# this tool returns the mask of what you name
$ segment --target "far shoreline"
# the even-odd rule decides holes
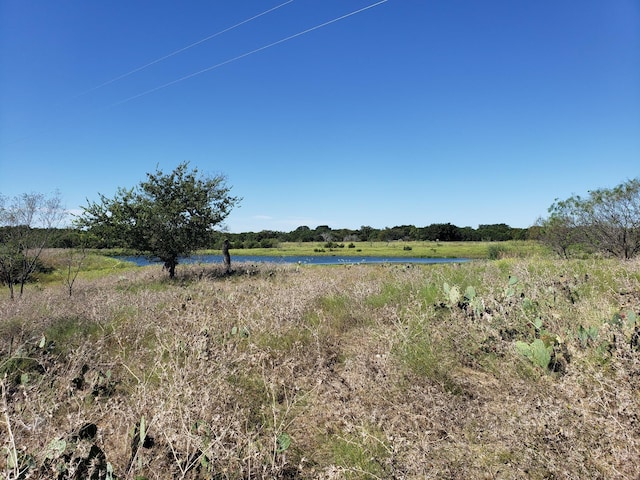
[[[506,256],[513,257],[526,257],[548,253],[547,249],[538,242],[529,240],[525,241],[517,241],[512,240],[500,242],[440,242],[418,241],[370,242],[359,242],[339,243],[337,247],[329,247],[320,242],[282,242],[277,247],[244,249],[230,248],[231,258],[243,256],[270,257],[317,257],[378,258],[384,257],[398,259],[407,258],[430,259],[452,259],[461,258],[478,260],[483,259],[494,259]],[[95,252],[109,257],[135,256],[144,256],[144,252],[138,252],[127,249],[104,249]],[[210,248],[196,250],[190,257],[206,255],[221,255],[221,249]]]

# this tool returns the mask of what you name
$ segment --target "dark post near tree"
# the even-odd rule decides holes
[[[79,227],[90,230],[92,234],[117,240],[121,244],[148,256],[160,259],[169,273],[169,277],[173,278],[180,258],[189,256],[198,249],[208,246],[210,234],[214,227],[223,221],[240,199],[230,195],[225,176],[217,175],[212,177],[200,176],[197,169],[189,170],[189,163],[182,163],[168,175],[158,169],[155,173],[148,173],[146,181],[140,183],[138,187],[129,190],[120,188],[112,200],[100,194],[100,202],[89,203],[77,221]]]
[[[231,271],[231,259],[229,251],[230,247],[230,243],[228,239],[225,239],[223,243],[222,249],[224,265],[225,265],[225,273],[230,275]]]

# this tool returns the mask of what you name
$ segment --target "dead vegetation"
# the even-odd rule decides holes
[[[505,259],[461,265],[312,267],[236,265],[234,275],[225,275],[222,267],[197,265],[181,267],[172,282],[156,267],[117,271],[98,279],[78,278],[71,298],[63,285],[32,286],[20,300],[0,299],[0,367],[2,402],[0,469],[6,478],[111,479],[287,479],[572,478],[632,479],[640,477],[640,263],[597,260]]]

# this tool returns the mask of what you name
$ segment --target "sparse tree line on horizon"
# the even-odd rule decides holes
[[[640,253],[640,179],[629,180],[613,188],[590,191],[588,197],[573,196],[565,200],[557,200],[549,209],[549,215],[530,228],[513,228],[505,224],[480,225],[477,229],[442,223],[421,227],[406,225],[380,229],[364,226],[359,229],[333,229],[326,225],[315,227],[301,226],[290,232],[267,231],[240,233],[227,233],[214,230],[227,216],[240,199],[231,195],[224,176],[207,177],[199,175],[197,169],[189,170],[188,163],[182,163],[168,175],[159,170],[147,174],[147,180],[130,189],[120,188],[112,199],[100,194],[100,202],[90,202],[71,228],[59,228],[65,214],[59,191],[50,197],[39,193],[23,194],[10,199],[0,194],[0,284],[8,285],[12,299],[15,285],[19,285],[21,295],[25,284],[36,270],[42,267],[39,256],[44,248],[90,249],[117,248],[129,249],[161,259],[172,278],[179,258],[188,256],[200,249],[220,249],[226,239],[233,249],[274,248],[281,242],[308,242],[477,241],[541,240],[562,257],[595,253],[629,260]],[[67,284],[71,294],[72,280]]]

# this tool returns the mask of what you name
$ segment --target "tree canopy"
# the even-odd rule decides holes
[[[25,284],[29,280],[38,267],[41,253],[49,241],[52,234],[67,214],[61,202],[60,192],[49,196],[39,193],[24,193],[10,199],[0,195],[0,283],[8,285],[11,298],[14,298],[14,284],[20,284],[20,295],[22,296]]]
[[[136,188],[129,189],[119,188],[113,199],[100,194],[100,202],[91,202],[83,209],[83,213],[76,222],[78,226],[89,230],[94,235],[118,241],[121,246],[132,248],[151,257],[159,258],[168,270],[170,278],[174,277],[179,258],[190,256],[195,250],[207,246],[213,228],[224,220],[240,199],[229,194],[230,189],[226,184],[226,177],[219,175],[211,177],[199,175],[197,169],[189,170],[189,163],[182,163],[168,175],[158,169],[153,173],[148,173],[146,181],[141,182]]]
[[[549,244],[565,256],[571,247],[579,246],[623,259],[629,259],[640,253],[640,179],[636,178],[625,182],[613,188],[603,188],[591,191],[586,198],[576,195],[564,200],[557,200],[549,209],[550,216],[542,222],[544,237]]]

